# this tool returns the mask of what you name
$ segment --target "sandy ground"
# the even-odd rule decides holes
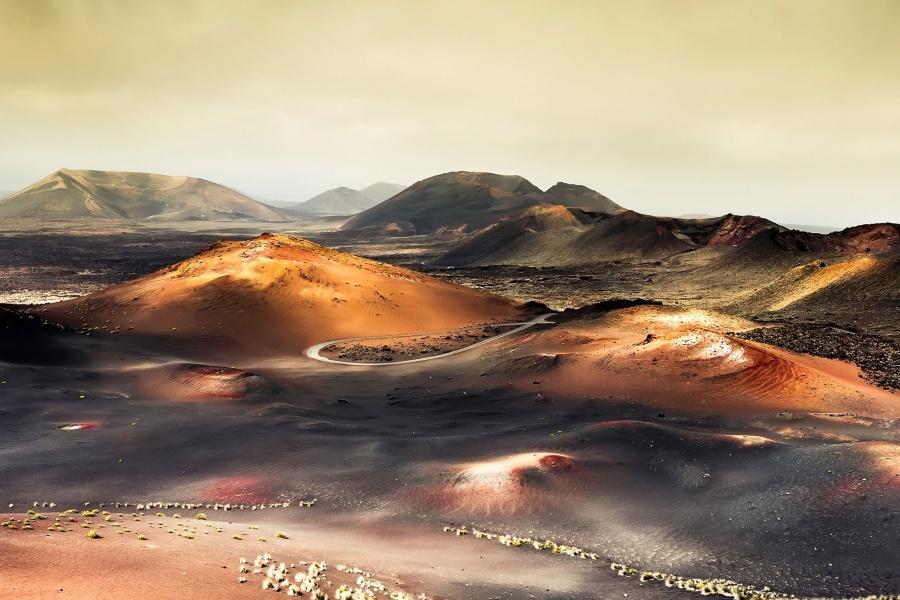
[[[507,548],[418,526],[401,526],[356,520],[346,521],[331,520],[312,509],[297,509],[311,512],[300,520],[297,515],[270,515],[244,522],[245,514],[234,520],[172,518],[197,511],[166,510],[163,517],[150,513],[140,517],[114,516],[110,522],[77,516],[66,532],[47,531],[47,523],[54,524],[54,513],[41,512],[48,521],[34,521],[34,531],[0,530],[0,568],[4,576],[4,593],[10,597],[107,599],[120,598],[248,598],[272,596],[260,586],[266,573],[240,572],[240,558],[252,563],[257,556],[268,553],[276,563],[285,562],[295,572],[307,570],[303,563],[324,562],[328,567],[319,584],[331,595],[341,585],[356,586],[358,569],[368,579],[382,583],[387,593],[405,593],[410,597],[449,598],[520,597],[503,590],[516,589],[530,597],[591,598],[592,588],[600,583],[610,592],[633,589],[635,583],[620,578],[608,570],[608,561],[552,560],[531,549],[513,553]],[[101,537],[87,538],[84,520]],[[663,597],[658,590],[647,590],[648,597]]]

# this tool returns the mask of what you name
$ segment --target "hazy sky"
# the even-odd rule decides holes
[[[301,200],[337,184],[360,187],[378,179],[406,183],[449,170],[481,170],[522,175],[544,188],[559,180],[585,184],[636,210],[661,214],[737,212],[762,214],[783,222],[837,225],[900,219],[900,1],[800,1],[542,1],[253,1],[0,0],[0,190],[16,189],[60,167],[145,171],[202,176],[267,199]]]

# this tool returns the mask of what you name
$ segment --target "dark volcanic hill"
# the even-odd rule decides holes
[[[623,208],[605,196],[591,189],[581,185],[558,182],[546,191],[545,195],[550,196],[554,202],[563,206],[583,209],[587,211],[609,214],[615,214],[624,210]]]
[[[382,203],[353,217],[341,228],[345,231],[365,230],[404,234],[424,234],[450,232],[463,233],[472,232],[519,214],[530,207],[559,205],[578,207],[597,212],[617,212],[622,209],[602,195],[582,186],[558,184],[545,193],[523,177],[474,172],[451,172],[429,178],[417,183]]]
[[[34,218],[47,220],[96,219],[118,219],[174,221],[200,220],[217,221],[284,221],[286,215],[275,208],[259,202],[230,188],[199,178],[143,173],[61,169],[0,201],[0,218]]]
[[[591,262],[597,262],[605,260],[656,259],[664,258],[690,249],[694,247],[690,241],[676,235],[673,228],[667,227],[659,218],[627,211],[598,222],[573,242],[575,255]]]
[[[714,269],[759,271],[763,277],[773,277],[790,267],[821,257],[867,254],[888,254],[900,250],[900,226],[888,223],[859,226],[827,234],[790,230],[764,218],[729,214],[715,218],[691,219],[650,216],[623,209],[613,214],[566,208],[558,205],[542,205],[525,210],[495,225],[469,236],[433,262],[439,265],[462,266],[477,265],[566,266],[616,261],[633,262],[660,260],[689,251],[704,248],[709,249],[702,260]]]
[[[852,256],[862,254],[885,255],[900,252],[900,225],[891,223],[861,225],[826,234],[787,229],[779,226],[761,229],[738,244],[728,244],[738,246],[723,256],[723,260],[732,264],[753,265],[767,264],[780,261],[806,262],[818,257],[841,256]]]
[[[436,260],[436,264],[457,266],[498,264],[530,266],[559,266],[619,261],[637,261],[658,260],[704,246],[730,247],[739,245],[763,230],[778,230],[780,226],[761,218],[730,215],[709,219],[681,219],[650,216],[623,209],[613,215],[555,206],[543,206],[531,209],[468,238]]]
[[[545,206],[536,206],[526,210],[518,217],[503,221],[482,233],[470,237],[436,260],[436,264],[447,265],[516,264],[535,266],[544,266],[562,259],[569,251],[574,240],[583,233],[593,220],[589,215],[580,210],[557,205]]]

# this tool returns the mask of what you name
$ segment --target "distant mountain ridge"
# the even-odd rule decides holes
[[[300,214],[320,216],[349,215],[355,214],[376,204],[372,199],[357,190],[342,186],[325,191],[304,202],[289,206]]]
[[[230,188],[200,178],[131,172],[61,169],[0,201],[0,218],[37,218],[49,220],[92,219],[117,219],[173,221],[201,220],[216,221],[284,221],[288,217],[279,209],[259,202]]]
[[[622,211],[612,215],[587,212],[581,209],[558,206],[538,206],[468,238],[436,260],[434,264],[458,266],[498,264],[530,266],[559,266],[623,260],[653,260],[673,255],[692,248],[696,244],[689,235],[712,237],[712,232],[703,230],[702,226],[686,231],[663,225],[659,218],[630,211]]]
[[[325,191],[304,202],[293,204],[285,204],[284,206],[304,215],[319,216],[336,216],[353,215],[371,208],[406,189],[404,185],[379,181],[358,190],[342,186]]]
[[[359,192],[370,198],[377,203],[382,202],[405,190],[408,186],[401,184],[386,182],[382,181],[378,181],[360,189]]]
[[[456,266],[500,264],[527,266],[560,266],[619,261],[637,261],[660,260],[700,248],[718,249],[719,262],[735,264],[767,264],[794,260],[794,255],[815,254],[829,255],[886,254],[900,251],[900,225],[887,223],[863,225],[828,234],[813,233],[789,229],[761,217],[728,214],[721,217],[698,219],[686,219],[645,215],[628,210],[611,215],[558,206],[534,207],[463,239],[459,244],[435,260],[434,264]]]
[[[345,231],[368,231],[404,234],[465,233],[477,230],[514,216],[531,207],[559,205],[608,214],[614,214],[625,210],[601,194],[583,186],[559,182],[545,192],[523,177],[482,172],[457,171],[437,175],[418,182],[384,202],[352,217],[341,227]]]

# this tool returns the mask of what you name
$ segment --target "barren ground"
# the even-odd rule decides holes
[[[466,353],[424,363],[368,368],[323,364],[295,355],[261,355],[208,345],[191,332],[167,332],[150,343],[142,336],[62,328],[10,312],[0,313],[0,457],[0,577],[8,597],[136,598],[263,597],[261,573],[239,584],[239,559],[270,553],[276,562],[325,561],[329,568],[319,581],[331,597],[342,582],[356,581],[336,565],[358,568],[393,591],[436,598],[688,598],[698,594],[666,586],[653,575],[729,580],[786,595],[834,598],[900,593],[897,545],[900,523],[900,415],[897,393],[872,385],[852,363],[809,355],[734,335],[758,327],[748,319],[695,307],[692,288],[651,295],[641,267],[576,272],[495,270],[445,271],[446,277],[502,291],[520,300],[579,303],[621,295],[653,297],[673,305],[569,313],[559,324],[537,327]],[[26,253],[1,267],[20,290],[72,290],[70,277],[46,268],[80,269],[104,246],[103,238],[55,232],[41,242],[50,254]],[[151,270],[154,253],[116,238],[119,259],[100,266],[108,283]],[[400,356],[468,341],[424,336],[387,344]],[[192,234],[170,248],[173,257],[207,241]],[[202,507],[136,509],[148,501],[199,503]],[[392,252],[401,263],[422,249],[400,241]],[[80,511],[58,531],[46,530],[67,507]],[[15,278],[13,268],[35,268],[33,280]],[[132,233],[147,242],[175,234],[155,232]],[[597,557],[568,556],[561,544]],[[237,510],[215,510],[216,503],[238,504]],[[378,242],[377,251],[390,255],[390,244]],[[23,244],[4,235],[7,249]],[[80,510],[110,511],[83,518]],[[610,563],[628,565],[619,576]],[[68,245],[89,240],[76,252]]]

